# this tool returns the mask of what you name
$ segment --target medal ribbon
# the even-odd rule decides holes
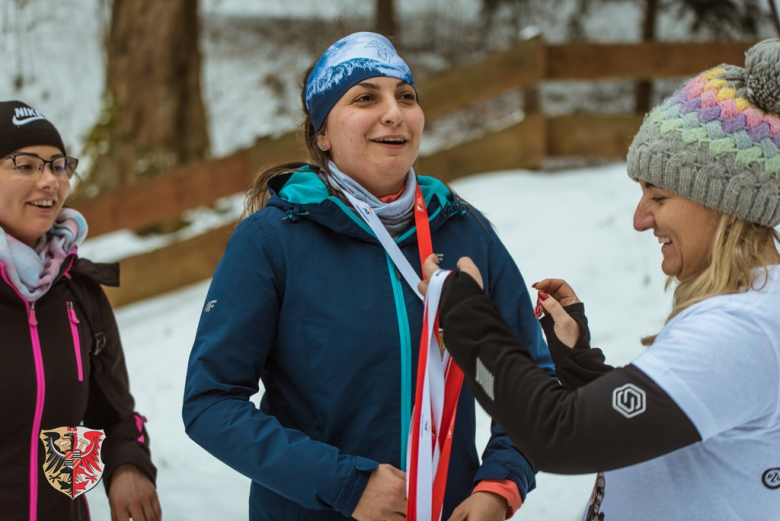
[[[343,190],[347,198],[378,239],[403,277],[415,293],[425,304],[422,336],[420,345],[414,407],[407,446],[407,521],[440,521],[446,483],[457,405],[464,374],[439,343],[438,306],[444,281],[451,271],[438,270],[431,279],[426,298],[417,290],[420,278],[370,206]],[[414,211],[421,265],[433,252],[429,221],[424,199],[418,185],[415,192]]]
[[[417,377],[416,394],[407,457],[407,521],[439,521],[441,517],[458,399],[463,379],[463,373],[446,351],[439,350],[438,306],[444,281],[451,271],[439,270],[431,277],[425,302],[424,318]]]
[[[373,210],[367,203],[360,201],[344,190],[344,194],[364,221],[372,230],[403,277],[418,297],[423,300],[423,295],[419,293],[417,286],[421,280]],[[423,196],[418,186],[416,190],[414,206],[415,223],[417,228],[418,243],[421,265],[427,257],[431,255],[433,251],[427,212]]]

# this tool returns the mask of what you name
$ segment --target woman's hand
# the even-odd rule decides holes
[[[562,307],[580,302],[573,290],[563,279],[546,279],[533,285],[535,289],[539,290],[539,298],[544,309],[552,318],[555,324],[554,331],[559,340],[569,348],[573,348],[580,335],[580,327]]]
[[[531,286],[541,292],[544,292],[559,302],[561,306],[566,306],[580,302],[580,301],[570,286],[565,280],[559,279],[546,279],[536,283]]]
[[[506,499],[496,494],[488,492],[476,492],[470,496],[456,508],[449,520],[450,521],[503,521],[506,517],[508,507]]]
[[[434,273],[439,269],[437,254],[432,254],[424,262],[423,267],[424,279],[418,285],[418,290],[424,295],[426,294],[429,280]],[[483,280],[479,269],[469,257],[462,257],[457,264],[457,268],[461,271],[471,276],[478,284],[483,289]]]
[[[352,514],[353,518],[359,521],[405,520],[407,508],[405,473],[389,464],[380,464],[372,473],[365,490]]]
[[[112,476],[108,495],[112,521],[155,521],[160,521],[162,517],[161,509],[155,487],[147,475],[136,466],[131,464],[127,464],[119,466]]]

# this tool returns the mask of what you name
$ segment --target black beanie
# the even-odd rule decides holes
[[[53,146],[61,150],[63,155],[67,155],[60,135],[54,126],[39,112],[20,101],[6,101],[0,103],[0,158],[4,157],[13,152],[22,148],[33,146],[48,145]]]

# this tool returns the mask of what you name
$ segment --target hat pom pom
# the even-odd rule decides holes
[[[780,39],[768,39],[757,44],[747,51],[745,61],[745,84],[748,97],[752,103],[762,110],[775,114],[780,114]]]

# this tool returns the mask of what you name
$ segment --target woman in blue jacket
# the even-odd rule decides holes
[[[468,255],[482,267],[488,294],[543,368],[552,375],[552,365],[526,290],[518,268],[486,220],[436,179],[416,175],[411,167],[417,155],[425,121],[410,71],[388,40],[374,33],[355,33],[333,44],[309,72],[303,94],[306,143],[312,164],[287,164],[264,171],[248,195],[245,215],[232,237],[211,284],[189,362],[183,413],[188,434],[216,457],[252,479],[249,517],[254,520],[404,519],[406,510],[404,471],[423,307],[416,288],[407,283],[373,230],[353,208],[368,205],[418,275],[422,272],[415,209],[429,225],[432,246],[445,267]],[[472,392],[463,385],[458,405],[442,519],[499,520],[511,515],[535,484],[533,468],[495,424],[480,464],[475,445],[475,407]],[[261,379],[266,390],[258,410],[251,401]]]

